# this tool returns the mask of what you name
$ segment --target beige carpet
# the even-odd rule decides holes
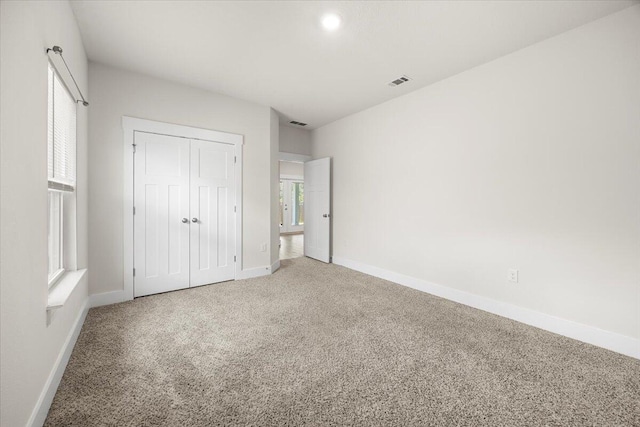
[[[213,285],[138,299],[134,301],[90,310],[45,424],[49,426],[203,426],[226,425],[281,426],[307,425],[320,426],[374,425],[387,426],[431,425],[436,426],[640,426],[640,361],[553,334],[337,266],[301,258],[284,261],[281,270],[269,277]]]

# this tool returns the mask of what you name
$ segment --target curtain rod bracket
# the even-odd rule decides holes
[[[46,52],[52,51],[57,54],[62,55],[63,50],[62,49],[60,46],[54,46],[51,48],[47,48]]]

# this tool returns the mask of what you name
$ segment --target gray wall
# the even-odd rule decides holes
[[[279,144],[279,151],[283,152],[306,155],[312,155],[311,140],[311,132],[301,128],[295,128],[285,125],[280,125],[279,136],[280,139]]]
[[[315,130],[312,134],[314,158],[333,156],[333,255],[635,338],[640,338],[640,52],[640,6],[635,6],[468,71]],[[520,269],[520,284],[507,283],[507,269]]]
[[[64,56],[84,94],[92,100],[87,88],[87,61],[74,16],[67,2],[2,2],[0,6],[0,128],[1,147],[0,190],[2,197],[0,212],[0,282],[0,426],[24,426],[32,415],[65,342],[87,301],[87,279],[80,282],[64,306],[56,311],[51,323],[47,326],[46,313],[48,295],[47,212],[47,171],[48,93],[47,88],[48,58],[45,49],[57,44],[64,48]],[[77,220],[76,236],[78,268],[87,268],[87,109],[79,105],[77,117]]]
[[[279,166],[278,155],[280,136],[280,132],[279,117],[275,110],[270,109],[270,134],[271,138],[270,177],[270,215],[271,217],[270,222],[271,226],[270,231],[270,260],[271,266],[279,261]]]
[[[244,135],[243,158],[243,269],[271,266],[272,235],[271,212],[272,175],[271,108],[155,78],[90,62],[89,73],[92,94],[89,159],[91,165],[89,180],[91,191],[89,200],[90,262],[89,280],[91,294],[123,290],[123,160],[124,156],[122,116],[128,116],[240,134]],[[262,244],[267,244],[267,252],[259,251]]]
[[[303,163],[284,161],[280,161],[280,176],[295,176],[304,177],[304,165]]]

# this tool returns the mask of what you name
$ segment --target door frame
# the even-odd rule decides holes
[[[243,153],[242,147],[244,143],[242,135],[156,121],[131,117],[123,115],[122,119],[124,150],[124,172],[123,247],[124,261],[123,265],[124,287],[124,300],[133,300],[134,296],[134,191],[134,132],[140,132],[153,133],[190,139],[196,139],[234,145],[234,154],[236,158],[234,169],[236,184],[235,193],[236,219],[235,230],[236,252],[236,261],[234,271],[234,279],[237,280],[242,270],[242,220],[243,216],[242,201],[242,175]]]

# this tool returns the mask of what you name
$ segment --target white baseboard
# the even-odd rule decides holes
[[[30,427],[39,427],[43,425],[45,421],[51,405],[78,337],[84,323],[89,307],[89,300],[86,299],[69,333],[55,362],[52,370],[46,382],[30,418],[26,425]]]
[[[120,291],[115,291],[103,293],[95,294],[89,296],[89,308],[103,306],[123,302],[127,300],[124,290],[118,290]]]
[[[632,357],[640,359],[640,340],[540,312],[455,289],[355,261],[340,257],[334,256],[333,263],[386,280],[450,300],[504,317],[561,335],[604,348]]]
[[[264,267],[259,267],[247,269],[244,269],[237,275],[236,280],[239,280],[259,277],[269,275],[272,273],[272,266],[266,266]]]
[[[124,290],[118,290],[109,292],[90,295],[89,298],[88,307],[90,308],[120,303],[128,300]],[[279,260],[270,266],[266,267],[260,267],[242,270],[236,280],[247,279],[269,275],[276,271],[280,266],[280,262]]]

